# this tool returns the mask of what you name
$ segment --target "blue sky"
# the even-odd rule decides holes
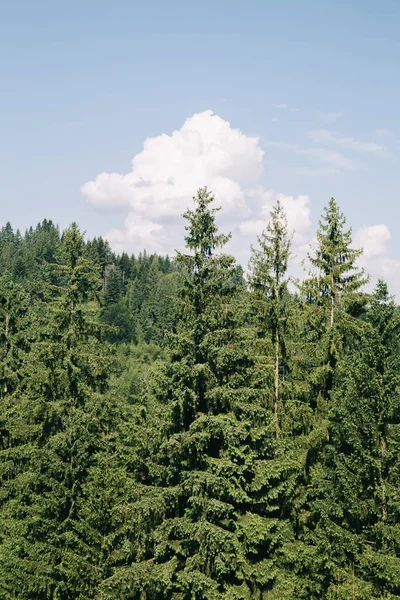
[[[190,185],[190,166],[182,174],[171,162],[175,143],[180,144],[175,160],[182,156],[182,138],[172,137],[165,146],[158,136],[180,130],[187,119],[200,112],[202,118],[189,122],[188,128],[213,145],[222,144],[219,156],[201,154],[197,176],[193,176],[194,188],[204,170],[205,183],[215,182],[227,207],[226,225],[233,229],[238,257],[246,261],[246,248],[266,214],[266,208],[279,193],[285,198],[293,222],[303,219],[297,246],[303,247],[307,236],[312,237],[321,209],[334,195],[354,230],[356,239],[367,246],[365,260],[374,276],[385,275],[395,292],[400,268],[400,226],[398,218],[400,130],[399,116],[400,84],[400,3],[395,1],[284,1],[151,1],[146,2],[87,0],[76,2],[0,0],[0,142],[1,224],[8,220],[22,229],[46,217],[66,226],[75,219],[89,235],[107,234],[117,247],[138,250],[146,243],[160,250],[173,248],[179,230],[176,219]],[[131,186],[132,158],[139,155],[147,138],[155,138],[151,153],[138,162],[149,165],[151,211]],[[161,163],[171,170],[175,195],[160,200],[157,179]],[[84,186],[103,172],[122,174],[117,188],[111,179],[96,186],[103,199]],[[232,151],[237,154],[215,174],[214,165]],[[235,172],[242,161],[248,171],[237,179]],[[237,195],[234,205],[229,205],[228,190]],[[192,147],[188,150],[195,165],[198,156]],[[229,180],[224,189],[220,185],[222,176]],[[238,128],[244,137],[234,134]]]

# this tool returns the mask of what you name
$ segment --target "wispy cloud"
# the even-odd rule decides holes
[[[310,131],[309,136],[313,143],[320,144],[331,144],[340,146],[347,149],[355,150],[360,152],[369,153],[382,158],[392,158],[393,155],[386,146],[372,142],[365,142],[350,136],[340,136],[335,132],[323,129],[321,130]]]
[[[300,110],[299,108],[295,107],[291,107],[290,105],[283,103],[276,103],[272,104],[272,107],[276,109],[287,110],[290,112],[295,113],[299,112]]]
[[[296,168],[296,173],[310,177],[330,176],[335,174],[336,170],[333,168],[318,168],[302,167],[298,167],[300,168]]]
[[[343,116],[346,113],[339,111],[336,112],[319,112],[318,115],[319,120],[327,122],[334,122],[336,121]]]
[[[277,142],[267,142],[263,145],[266,147],[275,148],[289,151],[295,154],[311,157],[317,160],[328,164],[337,169],[353,170],[363,168],[364,166],[361,162],[345,156],[338,152],[325,149],[326,148],[304,148],[296,144]]]

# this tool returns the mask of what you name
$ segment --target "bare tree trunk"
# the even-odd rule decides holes
[[[331,301],[330,320],[330,327],[333,327],[334,323],[334,312],[335,296],[333,291],[331,289]]]
[[[384,478],[383,480],[382,466],[384,455],[386,451],[386,442],[383,436],[382,438],[380,446],[381,455],[379,471],[380,471],[381,494],[382,508],[382,518],[385,522],[387,514],[387,509],[386,492]]]
[[[278,438],[279,426],[279,416],[278,412],[279,408],[279,365],[279,331],[278,326],[276,326],[275,337],[275,383],[274,387],[275,391],[274,408],[274,413],[276,424],[276,433]]]
[[[9,351],[9,314],[10,313],[6,312],[5,321],[5,355],[7,355]],[[6,380],[4,384],[3,391],[5,393],[7,393],[8,389],[7,383]]]

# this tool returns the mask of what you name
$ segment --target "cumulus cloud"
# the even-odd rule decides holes
[[[279,200],[282,205],[288,220],[288,229],[294,233],[294,243],[301,243],[308,237],[311,225],[310,210],[310,198],[306,195],[291,196],[280,193],[277,193],[273,190],[267,190],[261,186],[257,186],[248,191],[249,202],[255,203],[259,208],[259,213],[262,219],[244,221],[239,228],[241,232],[247,231],[259,234],[268,222],[272,206]],[[263,224],[260,230],[259,224]]]
[[[228,122],[213,114],[211,109],[191,116],[179,130],[174,131],[171,135],[164,134],[145,140],[143,150],[133,158],[131,172],[124,175],[113,173],[101,173],[96,179],[82,186],[82,192],[93,204],[107,206],[128,206],[143,217],[161,217],[181,214],[194,190],[201,186],[207,185],[216,193],[225,210],[236,210],[243,207],[244,203],[242,184],[253,181],[260,175],[262,168],[263,151],[259,145],[258,138],[244,135],[240,130],[232,128]]]
[[[133,247],[148,250],[146,251],[159,253],[164,251],[165,237],[165,231],[163,231],[163,226],[150,220],[144,219],[138,214],[130,212],[125,221],[125,229],[112,229],[105,235],[116,252],[121,253],[127,249]]]
[[[206,185],[216,196],[226,215],[233,214],[246,218],[250,212],[246,202],[246,191],[262,173],[264,152],[257,137],[247,136],[211,111],[207,110],[189,117],[182,126],[170,135],[165,134],[145,140],[142,151],[133,158],[131,171],[127,174],[103,173],[81,187],[82,192],[93,205],[115,207],[126,207],[128,213],[124,230],[112,230],[106,234],[107,239],[116,246],[135,251],[142,244],[148,248],[171,252],[174,248],[171,234],[173,225],[186,209],[197,189]]]
[[[301,276],[301,260],[304,254],[303,244],[310,239],[311,231],[311,211],[310,200],[307,195],[292,196],[278,193],[271,189],[266,189],[261,186],[255,186],[248,191],[247,196],[248,205],[251,211],[251,218],[240,220],[233,225],[233,237],[227,249],[234,254],[245,269],[249,263],[251,245],[257,247],[257,238],[266,227],[270,219],[270,211],[278,199],[281,203],[287,216],[289,232],[293,233],[292,246],[291,274],[295,276]]]
[[[354,240],[357,246],[363,248],[364,259],[369,260],[367,259],[379,257],[385,254],[387,250],[387,244],[391,238],[391,234],[389,228],[383,224],[365,227],[364,227],[357,231]]]
[[[270,209],[278,198],[281,202],[288,216],[289,228],[294,231],[295,244],[303,243],[311,226],[309,197],[304,195],[291,196],[278,193],[259,184],[258,180],[262,172],[264,152],[257,137],[248,136],[239,130],[232,127],[229,122],[207,110],[189,117],[182,126],[170,135],[165,134],[145,140],[142,151],[133,158],[131,171],[127,174],[111,173],[102,173],[93,181],[87,183],[81,188],[83,193],[93,205],[114,208],[125,207],[127,212],[124,229],[111,229],[104,235],[117,251],[127,250],[136,252],[144,248],[156,252],[172,252],[183,241],[183,221],[181,217],[197,188],[207,185],[212,191],[223,209],[218,218],[223,229],[232,230],[234,237],[228,248],[243,264],[247,264],[250,245],[268,224]]]
[[[120,229],[111,229],[105,235],[116,251],[138,252],[145,249],[151,252],[169,253],[182,248],[184,234],[182,214],[190,204],[197,188],[207,185],[223,209],[218,215],[219,224],[225,232],[232,231],[233,237],[226,250],[233,253],[245,268],[248,264],[250,244],[256,244],[256,238],[268,224],[270,209],[279,198],[287,214],[289,229],[294,231],[293,251],[298,258],[294,265],[295,274],[301,274],[299,262],[306,252],[311,235],[311,211],[309,195],[286,195],[261,186],[264,152],[257,137],[247,135],[208,109],[189,118],[172,134],[164,134],[145,140],[142,151],[133,158],[131,171],[125,174],[103,173],[81,187],[83,193],[93,205],[126,211],[125,225]],[[390,256],[390,231],[384,224],[361,228],[355,235],[355,245],[364,247],[363,264],[374,277],[382,276],[393,282],[400,274],[400,262]],[[331,174],[341,169],[362,168],[362,164],[327,148],[303,148],[295,144],[268,142],[264,147],[281,149],[315,160],[323,164],[304,168],[304,173],[310,175]],[[392,290],[400,294],[400,288]]]
[[[367,273],[371,275],[371,286],[375,284],[378,278],[383,278],[389,283],[392,293],[395,293],[399,298],[400,294],[400,285],[397,283],[400,272],[400,260],[393,258],[390,251],[391,232],[387,226],[383,224],[366,226],[359,229],[354,236],[354,246],[363,249],[363,254],[359,260],[360,266],[364,267]]]

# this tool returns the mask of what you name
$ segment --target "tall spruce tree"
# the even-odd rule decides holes
[[[265,230],[258,239],[260,248],[256,250],[252,248],[250,284],[252,292],[251,296],[256,314],[257,324],[263,337],[270,336],[273,347],[274,357],[274,414],[276,422],[277,435],[279,430],[280,378],[282,367],[282,355],[285,355],[285,344],[283,333],[287,319],[288,293],[288,286],[289,280],[287,275],[288,263],[290,255],[291,237],[288,230],[287,219],[280,201],[271,209],[270,220]]]
[[[170,348],[170,364],[157,376],[159,401],[168,415],[168,435],[153,457],[151,469],[162,492],[163,506],[145,557],[131,565],[130,570],[116,569],[114,581],[124,582],[123,592],[126,598],[146,597],[156,599],[265,598],[277,574],[272,557],[276,546],[287,534],[287,524],[279,521],[276,503],[280,491],[272,487],[277,471],[269,466],[275,451],[274,420],[265,398],[251,386],[252,364],[246,349],[249,331],[243,327],[241,296],[242,287],[234,285],[237,269],[233,257],[216,253],[229,238],[218,231],[215,219],[217,209],[211,206],[215,198],[205,189],[200,189],[195,199],[195,207],[184,214],[187,220],[186,253],[178,253],[177,260],[182,270],[183,284],[178,297],[179,325]],[[142,508],[149,514],[155,492],[152,486],[146,503],[146,491],[142,491]]]
[[[102,565],[98,554],[87,548],[82,533],[85,529],[80,510],[83,487],[91,466],[102,447],[104,430],[113,426],[113,406],[105,396],[111,357],[107,355],[107,348],[102,340],[101,326],[96,321],[97,310],[91,301],[98,289],[96,269],[83,255],[83,237],[74,223],[63,235],[58,264],[53,267],[57,272],[58,286],[50,285],[48,301],[38,307],[33,325],[35,338],[23,369],[23,382],[7,415],[11,434],[8,445],[2,450],[2,462],[9,467],[4,473],[0,524],[0,595],[7,598],[41,598],[46,599],[93,598],[98,579],[102,577]]]
[[[398,491],[400,487],[398,449],[400,430],[400,320],[385,283],[379,281],[371,300],[366,320],[367,324],[356,348],[343,359],[338,368],[338,385],[333,394],[333,404],[330,416],[330,441],[325,449],[319,469],[319,483],[315,486],[311,512],[314,525],[313,539],[321,557],[314,565],[314,578],[318,578],[328,598],[398,598],[400,594],[400,569],[399,522],[400,506]]]
[[[346,221],[335,200],[331,198],[319,223],[316,247],[309,252],[308,257],[311,267],[309,277],[305,279],[301,287],[302,293],[305,300],[305,332],[317,352],[313,356],[311,379],[314,383],[314,394],[319,393],[322,403],[326,402],[333,386],[333,380],[336,363],[343,351],[344,344],[350,344],[357,335],[359,320],[366,302],[366,295],[360,290],[368,280],[363,271],[357,268],[356,262],[362,253],[362,249],[353,249],[352,244],[351,229],[345,230]]]
[[[352,249],[351,230],[345,231],[345,220],[335,201],[331,199],[320,222],[317,234],[317,246],[308,254],[312,268],[307,279],[300,286],[300,297],[294,301],[295,328],[294,350],[297,357],[292,366],[297,370],[296,409],[291,415],[293,421],[289,445],[298,455],[298,469],[292,496],[290,520],[294,531],[293,543],[285,547],[283,556],[286,572],[297,574],[292,579],[292,598],[324,598],[326,580],[332,553],[324,533],[317,543],[316,523],[311,516],[325,475],[324,456],[330,439],[329,416],[333,406],[337,371],[343,357],[358,345],[364,326],[361,317],[364,311],[367,297],[361,289],[367,279],[362,270],[357,269],[356,262],[362,251]]]
[[[335,200],[331,198],[319,223],[319,228],[317,232],[317,247],[308,253],[308,257],[312,267],[317,271],[316,275],[309,278],[305,283],[305,289],[308,294],[308,299],[318,305],[326,306],[329,312],[328,321],[330,327],[334,327],[336,311],[340,308],[347,308],[366,281],[363,271],[358,270],[355,263],[363,251],[352,248],[351,228],[345,232],[344,228],[346,221]]]
[[[13,282],[10,273],[6,273],[0,277],[0,397],[4,397],[14,392],[19,386],[22,376],[21,370],[29,349],[30,342],[29,335],[29,323],[31,314],[29,310],[30,304],[30,297],[21,285]]]

